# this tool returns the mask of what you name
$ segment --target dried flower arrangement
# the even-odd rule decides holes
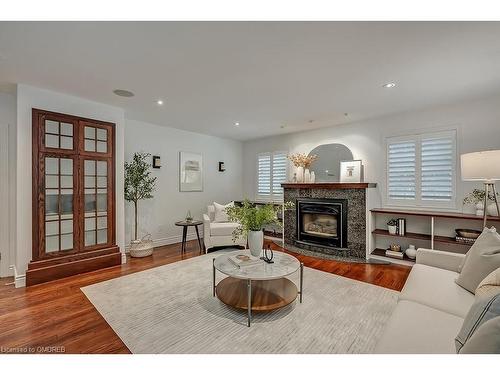
[[[293,163],[295,167],[299,167],[308,168],[312,165],[312,163],[318,159],[318,155],[308,155],[301,153],[295,153],[297,154],[292,154],[287,156],[289,160]]]

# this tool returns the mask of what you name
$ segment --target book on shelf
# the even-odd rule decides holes
[[[403,259],[404,254],[402,253],[404,252],[396,251],[386,250],[385,252],[386,256],[394,258]]]
[[[263,262],[259,257],[254,257],[250,255],[243,254],[240,254],[236,255],[232,255],[228,257],[228,260],[236,266],[239,267],[243,267],[255,265],[259,264]]]
[[[402,218],[398,218],[398,223],[397,228],[398,235],[403,236],[406,234],[406,219]]]

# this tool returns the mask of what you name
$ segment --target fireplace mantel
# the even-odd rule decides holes
[[[320,182],[316,183],[282,183],[281,186],[288,189],[360,189],[375,188],[377,184],[375,183],[350,183],[328,182]]]

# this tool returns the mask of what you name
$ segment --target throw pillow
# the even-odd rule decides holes
[[[475,302],[465,317],[462,327],[455,340],[455,342],[457,353],[461,353],[468,341],[475,333],[478,329],[480,327],[490,320],[500,316],[500,294],[489,298],[477,298]]]
[[[497,294],[500,294],[500,268],[497,269],[490,273],[479,285],[475,292],[476,297],[482,297],[484,298],[491,297]]]
[[[494,318],[481,325],[465,344],[459,354],[500,354],[500,316],[495,318]]]
[[[457,278],[456,283],[465,289],[473,293],[484,278],[494,270],[500,267],[500,236],[493,226],[491,229],[485,228],[481,234],[467,253],[461,272]]]
[[[226,208],[234,206],[234,202],[230,202],[230,203],[226,205],[222,205],[216,202],[214,202],[215,211],[215,215],[214,222],[222,223],[223,222],[229,222],[229,218],[226,212]]]

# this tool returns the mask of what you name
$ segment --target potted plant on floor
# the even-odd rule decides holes
[[[156,177],[151,177],[151,167],[149,162],[150,154],[146,153],[135,153],[131,162],[125,162],[125,200],[134,203],[134,238],[131,242],[130,247],[130,255],[133,257],[142,257],[151,255],[153,251],[153,244],[149,234],[140,239],[138,237],[138,203],[140,200],[153,198],[152,192],[154,192]]]
[[[266,225],[275,224],[282,227],[282,223],[278,219],[278,213],[281,209],[281,206],[269,204],[260,207],[251,203],[250,201],[245,200],[241,206],[226,207],[226,212],[230,220],[240,224],[233,232],[233,236],[234,240],[244,235],[247,235],[249,248],[252,255],[258,257],[262,253],[264,239],[263,230]],[[285,209],[293,208],[293,203],[289,202],[284,205]]]

